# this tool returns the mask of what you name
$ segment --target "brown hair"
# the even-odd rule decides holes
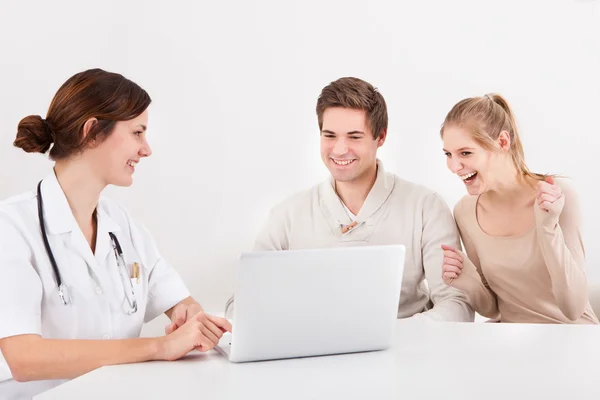
[[[474,140],[485,149],[493,151],[497,149],[495,142],[502,131],[506,131],[510,138],[510,151],[513,162],[522,177],[536,180],[544,180],[547,175],[534,173],[529,170],[525,162],[523,148],[514,115],[507,101],[498,94],[486,94],[486,96],[463,99],[454,106],[447,115],[440,131],[442,138],[445,127],[453,125],[465,128],[470,132]]]
[[[387,131],[388,123],[388,118],[386,102],[380,92],[372,85],[360,79],[352,77],[345,77],[332,82],[322,90],[317,102],[316,109],[318,120],[319,129],[322,130],[323,122],[323,113],[327,108],[338,107],[357,109],[364,110],[367,115],[367,119],[374,138],[377,139],[382,133]]]
[[[34,152],[45,153],[50,149],[49,157],[53,160],[65,159],[82,150],[92,141],[100,142],[110,135],[117,122],[130,120],[142,114],[152,102],[147,92],[135,83],[118,74],[98,69],[92,69],[75,74],[59,88],[50,105],[45,119],[38,115],[31,115],[24,118],[19,122],[14,146],[18,147],[29,153]],[[99,120],[92,127],[85,138],[83,134],[83,126],[91,117]]]

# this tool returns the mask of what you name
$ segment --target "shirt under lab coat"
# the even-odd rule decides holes
[[[13,197],[0,203],[0,338],[26,334],[38,334],[45,338],[62,339],[122,339],[139,337],[143,323],[148,322],[190,295],[179,275],[161,256],[149,232],[133,221],[127,211],[112,201],[101,197],[97,209],[97,234],[95,255],[91,250],[69,207],[66,197],[54,173],[43,180],[41,187],[46,231],[63,283],[67,288],[69,304],[65,306],[59,296],[55,275],[43,242],[38,215],[37,194],[35,190]],[[58,380],[20,383],[13,380],[7,364],[0,351],[0,399],[27,399],[62,382]],[[134,262],[139,264],[139,280],[130,278],[139,310],[131,316],[127,312],[130,308],[124,289],[131,290],[128,281],[132,274],[132,266]],[[121,277],[109,231],[115,234],[122,249],[126,270],[126,281]]]

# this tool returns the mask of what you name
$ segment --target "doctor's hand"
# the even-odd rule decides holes
[[[179,303],[173,310],[171,317],[171,323],[165,327],[165,334],[167,335],[171,333],[180,327],[190,318],[198,313],[203,311],[202,307],[196,303],[186,304],[188,303]]]
[[[158,359],[166,360],[170,361],[179,359],[194,349],[203,352],[210,350],[218,343],[224,332],[231,332],[231,324],[225,319],[208,315],[203,312],[198,313],[189,317],[184,324],[174,331],[159,339]]]
[[[549,176],[543,181],[538,182],[536,189],[536,202],[540,209],[554,216],[560,215],[565,203],[565,198],[561,188],[555,184],[553,177]]]

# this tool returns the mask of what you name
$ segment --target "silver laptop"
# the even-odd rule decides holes
[[[244,253],[241,257],[238,270],[233,317],[233,334],[224,335],[216,349],[234,362],[244,362],[381,350],[391,346],[400,297],[405,255],[405,247],[401,245],[390,245]]]

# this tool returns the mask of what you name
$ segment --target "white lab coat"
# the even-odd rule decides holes
[[[63,192],[54,173],[44,179],[41,187],[46,231],[63,283],[67,286],[70,303],[64,306],[59,296],[55,276],[44,245],[38,219],[37,194],[35,190],[9,199],[0,203],[0,338],[23,334],[38,334],[45,338],[68,339],[118,339],[139,337],[143,323],[152,320],[188,296],[189,292],[178,274],[160,255],[149,233],[133,221],[127,211],[112,201],[101,197],[97,210],[97,239],[95,255],[91,250],[71,211]],[[14,381],[5,361],[0,352],[0,399],[26,399],[63,381],[44,381],[21,383]],[[129,291],[129,283],[120,276],[109,232],[115,233],[122,249],[129,279],[132,272],[132,263],[137,262],[140,266],[140,279],[132,279],[138,307],[138,312],[128,316],[129,304],[125,295],[124,283]]]

